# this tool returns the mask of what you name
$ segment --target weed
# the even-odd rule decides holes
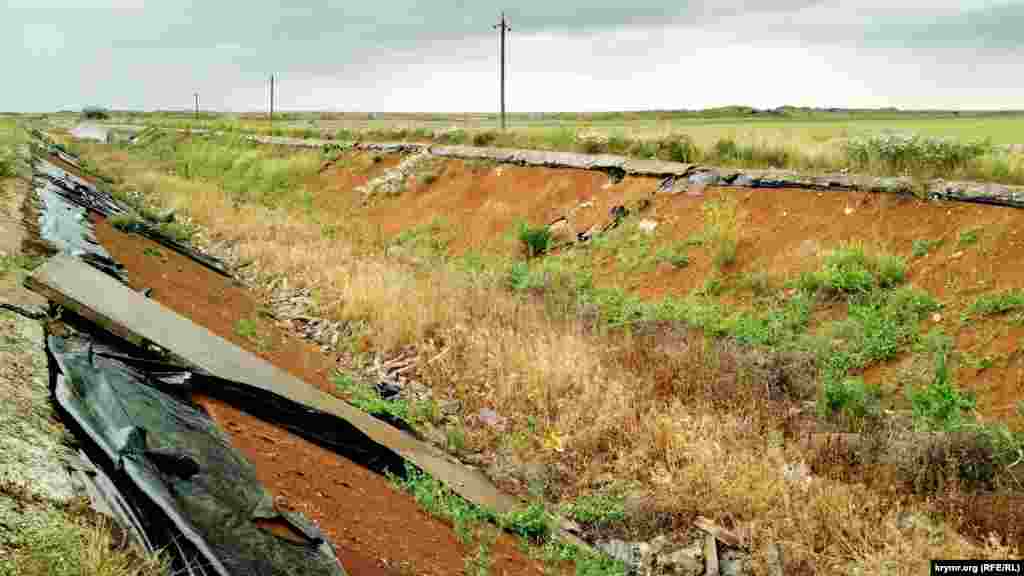
[[[668,246],[664,246],[658,249],[655,254],[655,260],[658,262],[663,262],[671,264],[674,268],[683,268],[689,265],[689,258],[686,253],[687,243],[675,243]]]
[[[602,492],[582,495],[564,507],[564,511],[570,518],[584,525],[596,527],[607,527],[624,521],[626,517],[624,496],[615,492]]]
[[[912,258],[920,258],[925,256],[934,249],[939,247],[943,244],[943,240],[915,239],[912,244]]]
[[[413,421],[409,403],[403,399],[385,400],[373,385],[354,378],[350,375],[339,371],[334,376],[332,380],[339,392],[343,394],[348,402],[357,408],[385,420],[397,421],[412,425]]]
[[[100,517],[94,518],[63,510],[40,510],[26,516],[32,519],[23,526],[5,526],[4,537],[6,550],[0,556],[0,576],[139,576],[170,573],[167,558],[158,555],[141,555],[131,548],[125,549],[115,543],[108,521]]]
[[[958,248],[965,248],[976,244],[980,239],[980,234],[982,230],[980,227],[974,227],[960,232],[958,238],[958,242],[957,244]]]
[[[498,138],[499,134],[494,131],[481,131],[483,132],[478,132],[473,135],[471,141],[473,145],[482,147],[491,146]]]
[[[851,371],[860,369],[872,363],[893,358],[902,347],[914,341],[917,336],[917,324],[929,313],[937,309],[939,304],[927,294],[911,288],[903,287],[894,290],[878,291],[851,298],[848,305],[848,317],[826,327],[832,344],[817,350],[824,383],[838,382],[846,378]]]
[[[446,445],[448,450],[455,454],[461,454],[465,452],[466,446],[465,431],[461,423],[449,426],[445,429]]]
[[[882,134],[850,139],[845,145],[845,152],[849,163],[858,168],[898,174],[913,174],[923,176],[952,173],[966,169],[983,156],[992,152],[992,145],[987,141],[963,142],[954,140],[930,138],[913,135]]]
[[[908,388],[907,395],[912,407],[915,420],[921,427],[934,429],[953,430],[960,428],[964,422],[963,412],[974,408],[975,402],[973,398],[959,390],[952,381],[953,376],[948,364],[952,343],[950,338],[938,332],[934,332],[928,336],[928,345],[932,350],[935,366],[934,378],[924,389]]]
[[[525,254],[529,259],[543,254],[548,250],[551,239],[551,232],[546,226],[536,227],[532,227],[523,221],[519,226],[518,231],[518,237],[522,245]]]
[[[802,274],[799,284],[805,290],[812,291],[823,289],[834,294],[865,294],[877,288],[891,288],[903,282],[906,276],[906,263],[901,257],[886,253],[870,253],[860,244],[847,244],[828,253],[825,258],[821,270],[810,276]]]
[[[699,151],[696,145],[690,137],[684,134],[674,134],[664,137],[657,141],[657,150],[656,155],[660,158],[676,162],[687,163],[696,161],[699,155]]]
[[[492,564],[490,544],[481,540],[478,544],[477,549],[474,555],[465,559],[465,568],[464,572],[465,576],[489,576]]]
[[[1024,310],[1024,291],[1020,290],[1011,290],[998,293],[979,296],[968,308],[968,313],[984,316],[992,316],[999,315],[1014,311]]]
[[[565,561],[575,563],[575,576],[624,576],[630,573],[625,563],[600,553],[578,548],[571,544],[556,540],[551,540],[537,550],[535,555],[551,567],[551,571],[557,573]]]
[[[712,245],[713,253],[713,262],[716,268],[720,269],[735,262],[737,250],[740,238],[740,221],[742,217],[740,213],[737,200],[731,197],[724,199],[705,203],[702,209],[705,221],[704,232],[704,240]]]
[[[702,285],[696,292],[696,295],[708,297],[718,297],[725,293],[728,288],[722,278],[718,277],[708,277]]]
[[[770,295],[773,291],[773,281],[770,275],[763,270],[756,271],[745,273],[738,279],[738,288],[751,291],[754,295],[764,297]]]
[[[406,462],[403,479],[390,474],[388,479],[400,489],[412,495],[419,504],[430,514],[451,521],[457,535],[464,544],[469,542],[475,528],[480,524],[493,520],[497,517],[491,512],[484,510],[459,496],[433,477]]]
[[[144,255],[164,260],[164,254],[158,249],[151,247],[146,247],[143,251]]]
[[[446,254],[453,236],[446,220],[436,216],[430,222],[412,227],[396,235],[390,244],[395,247],[407,247],[415,252],[430,258],[440,258]]]
[[[256,319],[242,318],[235,323],[235,334],[247,340],[256,345],[258,350],[265,351],[269,343],[269,338],[260,331],[259,327],[259,323]]]
[[[45,259],[39,256],[21,254],[9,255],[0,255],[0,277],[13,272],[20,271],[31,271],[42,264]]]
[[[6,150],[0,150],[0,179],[5,178],[16,176],[16,160],[14,154],[9,152]]]
[[[135,232],[141,224],[141,220],[137,216],[129,214],[117,215],[110,218],[109,222],[114,228],[124,232]]]
[[[878,414],[880,390],[877,386],[869,386],[860,378],[846,378],[841,380],[825,382],[822,396],[819,403],[819,411],[825,415],[832,415],[841,414],[851,419],[856,420]]]
[[[552,515],[548,512],[542,504],[535,502],[525,507],[505,513],[499,517],[499,523],[504,529],[528,539],[534,543],[540,543],[548,539],[552,533],[554,520]]]

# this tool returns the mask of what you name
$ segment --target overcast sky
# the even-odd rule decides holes
[[[825,0],[721,1],[621,0],[613,3],[573,0],[517,0],[504,7],[510,20],[508,105],[511,111],[581,111],[697,108],[734,104],[774,107],[779,105],[975,109],[1024,108],[1024,0]],[[266,107],[269,73],[279,76],[278,104],[281,109],[356,111],[492,111],[498,104],[498,35],[492,29],[503,6],[475,0],[316,0],[287,2],[264,0],[7,0],[0,14],[0,56],[6,77],[0,93],[0,111],[48,111],[94,104],[119,109],[187,108],[197,90],[204,108],[257,111]]]

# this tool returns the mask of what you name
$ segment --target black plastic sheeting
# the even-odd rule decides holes
[[[42,159],[35,159],[33,163],[33,185],[38,203],[38,215],[36,225],[39,237],[57,251],[80,258],[123,283],[127,283],[127,277],[122,266],[112,259],[111,255],[96,241],[89,217],[90,204],[102,202],[101,198],[89,193],[90,189],[85,181]]]
[[[115,343],[114,339],[81,335],[70,339],[49,335],[46,342],[53,396],[63,417],[83,442],[90,460],[107,475],[120,492],[117,499],[143,534],[141,540],[154,550],[163,550],[171,557],[174,573],[204,576],[300,574],[334,576],[346,575],[331,547],[316,527],[299,514],[276,510],[271,496],[258,481],[253,466],[235,450],[213,420],[184,393],[192,387],[186,383],[202,376],[181,368],[162,364],[142,351]],[[291,526],[298,542],[278,536],[258,526],[258,519],[279,520]]]
[[[43,205],[40,226],[43,237],[68,254],[80,257],[107,273],[126,281],[107,254],[96,244],[91,227],[87,220],[88,211],[93,211],[107,218],[132,215],[131,211],[120,203],[108,192],[36,154],[33,159],[33,185]],[[166,235],[156,226],[141,217],[137,217],[126,227],[126,231],[144,236],[226,277],[231,276],[222,261],[198,251],[193,248]],[[33,133],[47,154],[52,154],[71,165],[81,169],[79,159],[57,145],[50,143],[42,133]]]

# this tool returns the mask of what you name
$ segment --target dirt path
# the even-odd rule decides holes
[[[445,575],[462,573],[467,558],[475,552],[475,546],[461,543],[451,526],[424,513],[411,497],[394,489],[384,478],[288,432],[213,399],[196,396],[196,401],[203,405],[231,437],[234,444],[255,465],[258,476],[283,506],[302,512],[316,522],[337,548],[343,564],[353,574],[416,574]],[[118,232],[101,219],[95,219],[97,238],[113,257],[126,266],[133,289],[152,288],[152,298],[228,340],[247,349],[315,386],[332,392],[329,378],[336,363],[315,347],[290,336],[285,329],[261,314],[260,305],[244,289],[199,265],[144,238]],[[543,573],[543,565],[520,554],[514,539],[504,535],[491,547],[492,574],[525,575]]]

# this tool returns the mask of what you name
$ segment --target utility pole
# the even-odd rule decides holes
[[[197,91],[195,94],[194,92],[195,108],[195,119],[198,120],[199,118],[199,95]]]
[[[500,22],[492,27],[499,30],[500,40],[500,124],[503,131],[506,127],[505,92],[505,49],[506,33],[511,30],[502,10]]]
[[[270,79],[270,100],[269,119],[272,125],[273,120],[274,102],[274,84],[275,80],[273,74],[271,74]]]

